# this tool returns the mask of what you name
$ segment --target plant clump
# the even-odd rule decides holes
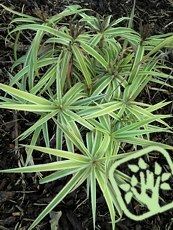
[[[131,154],[135,154],[138,149],[153,145],[158,145],[166,149],[173,149],[168,145],[154,142],[150,138],[150,134],[158,132],[171,132],[171,127],[163,120],[171,116],[154,113],[171,102],[164,101],[152,105],[139,100],[139,96],[148,84],[152,83],[163,86],[172,87],[165,79],[173,79],[170,68],[162,64],[164,57],[163,48],[171,49],[173,45],[173,34],[157,35],[145,38],[131,28],[119,26],[123,21],[131,21],[129,17],[123,17],[113,21],[111,16],[103,17],[96,15],[78,5],[69,6],[62,12],[49,18],[43,19],[19,13],[3,6],[1,6],[19,16],[10,22],[16,27],[8,33],[7,40],[14,39],[14,53],[15,59],[8,85],[0,84],[0,89],[7,94],[0,97],[0,108],[34,113],[38,118],[32,126],[27,129],[18,137],[21,141],[31,135],[31,142],[26,146],[27,154],[25,166],[20,168],[4,170],[0,172],[22,173],[33,172],[54,172],[40,180],[41,184],[50,182],[71,175],[71,179],[40,214],[28,229],[33,229],[67,194],[73,191],[86,181],[88,194],[91,200],[94,229],[96,222],[96,189],[98,184],[106,201],[110,214],[113,230],[115,227],[115,223],[122,215],[122,210],[116,198],[116,194],[108,176],[111,165],[117,160]],[[34,150],[58,157],[56,161],[47,164],[31,165],[33,158],[32,154]],[[29,30],[32,35],[32,39],[25,54],[18,58],[17,45]],[[56,129],[54,134],[56,143],[55,149],[49,147],[52,136],[48,129],[53,120]],[[45,147],[36,146],[41,134],[45,143]],[[131,144],[132,152],[122,153],[122,149],[125,149],[126,144]],[[126,178],[120,176],[119,180],[121,184]],[[18,66],[23,67],[19,70]],[[167,73],[162,71],[166,69]]]

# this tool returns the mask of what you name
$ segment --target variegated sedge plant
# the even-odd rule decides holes
[[[70,175],[71,179],[47,206],[30,226],[29,230],[33,229],[48,213],[62,201],[65,196],[79,187],[82,183],[87,182],[87,195],[91,200],[93,219],[93,229],[96,225],[96,186],[99,185],[108,206],[113,230],[115,226],[115,222],[122,217],[122,211],[116,198],[116,194],[108,176],[110,166],[117,160],[131,154],[135,154],[139,148],[156,144],[166,149],[173,149],[168,145],[154,142],[150,138],[150,133],[161,132],[171,132],[171,127],[163,120],[171,116],[156,114],[155,111],[171,103],[164,101],[152,105],[139,100],[139,95],[150,82],[163,86],[172,87],[166,80],[173,77],[169,73],[172,69],[164,64],[165,57],[163,49],[171,49],[173,45],[173,34],[157,35],[143,39],[141,35],[129,27],[119,27],[119,23],[131,19],[124,17],[113,21],[111,16],[105,17],[86,14],[90,10],[83,9],[78,5],[69,6],[62,12],[49,18],[38,18],[19,13],[1,5],[2,7],[19,16],[10,23],[16,26],[9,32],[6,41],[14,39],[14,51],[15,61],[12,67],[9,84],[0,84],[0,89],[5,92],[5,96],[0,97],[0,108],[36,113],[38,119],[32,126],[19,136],[20,141],[31,135],[31,142],[26,147],[27,158],[25,167],[13,169],[1,170],[1,172],[16,173],[39,172],[54,172],[40,180],[41,185]],[[30,165],[33,150],[57,156],[57,161],[51,163],[36,165]],[[29,31],[33,34],[27,52],[22,56],[18,58],[17,49],[20,39]],[[55,135],[56,141],[56,148],[52,149],[49,144],[52,137],[48,130],[49,124],[53,119],[56,129]],[[128,176],[117,171],[117,180],[119,184],[129,180]],[[36,146],[39,135],[42,135],[45,142],[45,147]],[[123,153],[125,144],[132,144],[132,152]],[[17,68],[20,64],[22,69]],[[162,72],[165,68],[167,73]]]

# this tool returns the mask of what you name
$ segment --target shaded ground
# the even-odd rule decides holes
[[[28,228],[32,220],[34,220],[45,206],[49,203],[62,187],[65,182],[64,180],[40,186],[38,183],[38,177],[33,174],[17,175],[19,174],[0,174],[0,229],[8,230],[19,229],[23,230]],[[55,14],[63,9],[65,5],[73,3],[74,5],[79,3],[83,6],[91,8],[102,14],[111,14],[116,18],[129,15],[132,7],[132,1],[128,0],[107,0],[101,0],[97,1],[93,0],[69,1],[54,0],[54,1],[39,0],[34,1],[20,0],[0,0],[0,2],[18,11],[23,10],[24,13],[34,15],[37,10],[35,3],[37,3],[37,6],[47,11],[49,15]],[[0,110],[0,169],[16,167],[22,164],[22,149],[15,149],[19,144],[13,140],[25,127],[31,121],[30,116],[26,117],[22,113],[16,116],[15,112]],[[135,16],[135,28],[139,30],[140,21],[144,25],[149,24],[151,34],[173,32],[173,0],[151,0],[137,1]],[[86,199],[86,194],[85,187],[81,186],[79,190],[69,195],[55,210],[63,212],[59,224],[61,230],[82,230],[87,229],[92,230],[92,216],[90,204]],[[135,222],[125,217],[117,225],[117,229],[123,230],[130,229],[134,230],[147,229],[153,230],[166,229],[173,229],[172,210],[170,210],[161,215],[157,215],[151,218],[141,222]],[[7,33],[7,27],[13,16],[13,15],[1,10],[0,25],[0,83],[8,82],[8,74],[13,58],[12,46],[5,47],[4,43],[4,39]],[[107,208],[103,198],[98,191],[98,196],[97,203],[98,207],[97,214],[97,229],[107,230],[111,229],[110,221]],[[151,90],[150,94],[140,95],[143,97],[151,98],[155,103],[164,99],[173,100],[172,92],[168,91],[162,92],[156,92]],[[161,134],[155,137],[157,140],[169,144],[173,144],[171,136]],[[47,216],[37,229],[50,230],[49,216]],[[35,160],[46,163],[49,159],[43,155]],[[170,106],[160,112],[165,113],[172,113],[172,108]],[[173,58],[170,55],[170,63]]]

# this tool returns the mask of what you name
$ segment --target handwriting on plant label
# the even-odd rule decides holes
[[[171,194],[171,182],[170,180],[173,175],[173,164],[171,159],[167,151],[162,148],[157,146],[152,146],[139,151],[136,154],[130,155],[127,158],[120,160],[113,164],[110,171],[110,179],[115,191],[119,203],[122,209],[127,216],[132,219],[137,220],[142,220],[152,216],[156,214],[161,213],[168,210],[173,207],[173,202],[168,202],[164,201],[163,196],[164,190]],[[168,167],[166,169],[160,164],[155,159],[154,163],[147,160],[153,152],[157,152],[164,159],[165,163]],[[124,164],[127,164],[127,168],[130,173],[129,175],[126,175],[126,181],[116,181],[116,173],[120,172]],[[129,209],[129,204],[134,209],[132,210]],[[131,163],[132,160],[136,162],[137,163]]]

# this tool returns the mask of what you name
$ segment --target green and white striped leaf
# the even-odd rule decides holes
[[[31,102],[35,104],[48,105],[49,105],[52,103],[50,102],[44,98],[36,96],[27,92],[22,91],[14,88],[10,86],[5,85],[0,83],[0,89],[1,89],[7,93],[13,96],[16,96],[29,102]]]

